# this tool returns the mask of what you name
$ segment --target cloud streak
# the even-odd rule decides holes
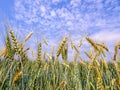
[[[108,30],[106,30],[98,32],[97,33],[92,35],[91,37],[96,40],[100,41],[109,42],[115,42],[119,40],[120,40],[120,34],[119,36],[120,30],[119,29],[117,30],[111,30],[111,32]]]

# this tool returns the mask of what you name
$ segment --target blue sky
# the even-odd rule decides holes
[[[29,43],[31,43],[30,47],[31,46],[36,47],[33,44],[37,43],[37,41],[41,41],[41,35],[45,37],[49,42],[49,46],[53,45],[57,46],[62,38],[66,35],[70,35],[77,46],[77,44],[81,37],[87,35],[97,41],[103,41],[111,48],[111,52],[113,52],[113,48],[116,41],[120,40],[120,0],[0,0],[0,22],[1,28],[0,26],[1,37],[3,36],[4,30],[4,24],[6,20],[8,20],[11,26],[17,34],[19,38],[21,38],[28,34],[29,32],[33,31],[34,34],[32,38],[30,39]],[[82,50],[85,50],[85,46],[89,45],[84,42],[84,46]]]

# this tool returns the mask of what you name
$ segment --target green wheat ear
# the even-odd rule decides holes
[[[18,53],[19,51],[18,52],[19,48],[18,45],[19,47],[19,45],[17,40],[15,36],[13,31],[11,29],[10,33],[13,45],[15,52]]]
[[[43,44],[39,43],[38,46],[37,54],[36,63],[39,64],[41,60],[41,57],[42,45]]]
[[[7,32],[6,40],[6,44],[5,42],[7,53],[6,60],[7,58],[11,61],[15,60],[14,59],[14,51],[12,47],[12,44],[10,40],[9,34]]]
[[[68,55],[68,44],[65,44],[62,49],[61,53],[62,55],[62,59],[65,61],[67,61]]]

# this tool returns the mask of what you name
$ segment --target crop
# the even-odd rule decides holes
[[[120,42],[117,42],[115,46],[114,51],[113,60],[109,61],[106,61],[107,53],[109,53],[109,48],[102,42],[97,42],[93,41],[90,37],[85,37],[87,42],[91,45],[89,49],[89,51],[84,51],[86,58],[84,59],[81,55],[79,50],[82,44],[82,40],[80,40],[80,42],[78,46],[74,44],[74,43],[70,37],[64,37],[60,44],[59,44],[56,52],[54,55],[54,46],[52,46],[51,54],[47,53],[47,51],[43,51],[42,49],[44,44],[41,42],[38,43],[37,52],[35,60],[29,60],[29,56],[28,56],[27,52],[31,50],[32,52],[32,56],[35,57],[34,52],[31,48],[24,47],[26,43],[32,35],[33,33],[31,32],[27,35],[23,41],[23,42],[19,41],[12,30],[11,30],[7,32],[5,41],[5,45],[3,49],[1,50],[0,55],[0,90],[120,90],[120,66],[119,53]],[[73,61],[69,63],[68,57],[69,49],[71,45],[72,50],[76,50],[73,56]],[[49,44],[47,40],[43,38],[44,43],[47,45]],[[60,55],[63,61],[59,61],[60,57]],[[90,60],[86,60],[87,57]]]

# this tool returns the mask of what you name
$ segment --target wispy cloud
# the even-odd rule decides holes
[[[50,44],[55,44],[61,40],[63,36],[68,35],[70,35],[73,39],[75,42],[80,39],[80,37],[87,35],[97,39],[98,40],[104,40],[105,42],[109,42],[109,44],[116,40],[120,39],[118,32],[119,34],[120,32],[120,24],[119,26],[120,20],[120,9],[119,0],[93,0],[48,0],[50,1],[46,0],[42,1],[43,0],[35,0],[37,1],[29,0],[25,1],[23,0],[17,1],[19,0],[15,0],[14,7],[15,22],[16,22],[15,26],[19,33],[23,33],[26,34],[26,31],[33,30],[35,35],[35,38],[40,38],[41,35],[44,35],[50,42]],[[34,39],[31,39],[31,42],[35,42]]]
[[[98,41],[109,42],[118,42],[116,41],[120,40],[120,34],[119,36],[120,30],[118,29],[116,30],[110,30],[112,31],[108,30],[103,30],[96,33],[90,36],[92,37],[92,38]]]

